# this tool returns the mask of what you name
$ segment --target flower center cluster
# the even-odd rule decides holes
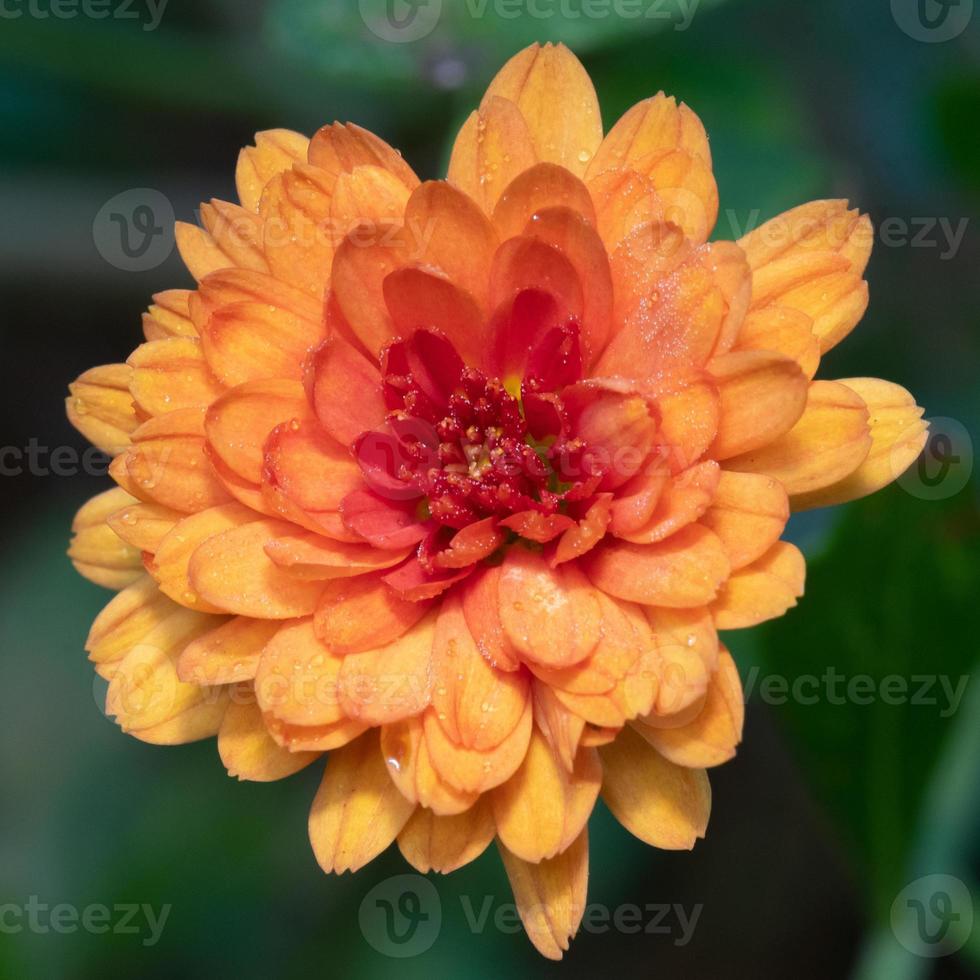
[[[506,383],[464,363],[448,339],[433,331],[420,330],[408,341],[398,340],[389,345],[382,357],[383,394],[388,411],[387,430],[364,433],[355,444],[355,453],[368,483],[377,494],[400,500],[419,499],[419,515],[447,528],[461,529],[481,519],[531,512],[547,516],[561,512],[566,501],[580,499],[594,488],[596,478],[591,472],[583,482],[578,464],[587,447],[563,434],[563,411],[559,388],[579,370],[554,372],[554,357],[549,372],[525,373],[523,380]]]

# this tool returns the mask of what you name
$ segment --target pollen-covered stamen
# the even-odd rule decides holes
[[[449,341],[435,331],[419,330],[409,340],[392,342],[382,356],[382,373],[390,432],[365,433],[354,447],[365,476],[376,492],[424,498],[425,515],[441,525],[459,530],[487,517],[502,517],[529,511],[545,515],[558,514],[565,500],[582,499],[594,490],[594,478],[581,482],[570,476],[571,466],[586,448],[573,441],[558,442],[563,414],[558,389],[576,379],[580,371],[575,324],[550,334],[529,359],[523,383],[517,389],[464,364]],[[515,391],[521,391],[527,403],[523,406]],[[534,406],[530,420],[525,409]]]

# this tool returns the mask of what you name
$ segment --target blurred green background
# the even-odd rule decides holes
[[[375,0],[198,0],[194,2],[5,0],[0,15],[0,280],[7,382],[2,386],[4,560],[0,566],[3,669],[0,687],[0,977],[387,977],[625,974],[668,977],[948,978],[980,976],[980,925],[968,928],[980,891],[980,690],[977,686],[980,524],[969,434],[980,431],[977,202],[980,197],[980,18],[971,1],[839,0],[661,0],[420,3]],[[82,646],[89,622],[109,596],[75,576],[64,554],[71,515],[107,478],[53,470],[45,449],[85,445],[62,418],[65,384],[90,365],[122,360],[139,340],[139,317],[152,291],[191,282],[174,253],[138,272],[122,269],[93,223],[108,200],[135,187],[158,190],[187,221],[202,198],[232,198],[235,155],[256,130],[283,125],[309,133],[332,119],[357,121],[398,145],[423,177],[443,174],[453,133],[503,59],[532,40],[565,40],[583,59],[596,82],[607,127],[632,103],[662,88],[693,105],[709,129],[722,202],[717,237],[733,237],[789,206],[822,196],[848,197],[883,227],[869,268],[872,304],[859,330],[827,358],[821,376],[881,375],[909,387],[948,439],[931,444],[925,468],[871,500],[793,520],[790,531],[811,559],[807,597],[786,619],[730,640],[750,693],[745,740],[736,760],[716,771],[709,837],[690,854],[659,853],[628,836],[600,806],[592,822],[590,900],[612,911],[626,904],[668,906],[658,932],[584,931],[561,966],[542,961],[520,933],[471,926],[466,911],[510,903],[506,880],[494,850],[436,886],[442,926],[432,948],[399,960],[381,954],[359,926],[358,909],[372,887],[409,870],[394,848],[356,877],[325,878],[316,867],[306,837],[307,810],[319,776],[315,767],[279,784],[239,784],[225,776],[212,742],[162,750],[124,737],[103,715]],[[33,895],[35,904],[170,906],[158,943],[138,934],[16,930]],[[906,885],[936,874],[950,876],[924,892],[927,931],[910,940]],[[863,687],[801,686],[831,670]],[[945,923],[956,942],[928,944]]]

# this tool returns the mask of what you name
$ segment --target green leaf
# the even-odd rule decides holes
[[[977,665],[975,603],[980,591],[980,524],[970,487],[949,500],[925,503],[896,488],[849,506],[825,553],[809,563],[806,593],[799,610],[760,629],[755,640],[762,673],[749,672],[746,684],[772,703],[782,699],[766,695],[763,674],[780,675],[788,680],[790,695],[776,710],[819,800],[836,821],[846,846],[851,852],[875,916],[886,923],[892,901],[902,886],[927,787],[960,711],[974,711],[977,701],[966,696],[970,673]]]

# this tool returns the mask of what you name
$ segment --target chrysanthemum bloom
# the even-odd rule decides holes
[[[124,730],[147,742],[173,744],[215,735],[228,773],[247,780],[278,780],[329,755],[308,824],[315,857],[326,871],[356,870],[395,841],[415,869],[448,872],[472,860],[496,840],[530,939],[545,956],[559,958],[579,924],[586,898],[588,818],[599,794],[628,831],[658,848],[690,848],[705,832],[711,802],[706,769],[732,757],[742,730],[742,692],[734,663],[716,635],[782,615],[803,592],[804,558],[780,537],[790,511],[856,499],[892,481],[918,454],[926,436],[921,411],[903,388],[879,379],[813,380],[822,354],[847,336],[866,308],[871,224],[838,200],[807,203],[734,242],[707,242],[719,207],[706,133],[692,110],[661,94],[635,106],[604,137],[595,92],[582,66],[565,47],[529,47],[505,65],[456,139],[447,180],[423,182],[385,141],[353,125],[327,125],[311,139],[283,130],[264,132],[238,158],[239,205],[216,201],[201,206],[203,229],[179,224],[176,239],[198,287],[161,292],[144,318],[145,340],[124,363],[89,370],[72,387],[68,415],[87,438],[116,455],[110,472],[118,485],[80,510],[70,553],[81,574],[119,592],[94,623],[86,649],[109,685],[107,707]]]

